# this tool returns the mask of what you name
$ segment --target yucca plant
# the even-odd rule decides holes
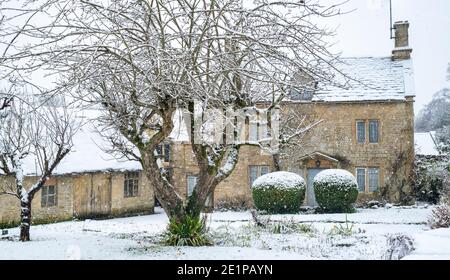
[[[208,229],[206,223],[206,216],[201,217],[199,216],[193,216],[187,215],[182,222],[175,219],[171,219],[169,223],[168,227],[164,235],[164,244],[171,246],[193,246],[197,247],[202,246],[209,246],[213,244],[212,240],[208,235]]]

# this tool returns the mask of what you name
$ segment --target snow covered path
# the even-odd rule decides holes
[[[18,228],[10,229],[9,234],[15,241],[0,238],[0,259],[233,259],[380,259],[386,249],[386,235],[400,233],[414,237],[417,250],[405,259],[437,258],[450,259],[450,243],[450,230],[427,231],[426,221],[431,209],[419,208],[404,209],[396,208],[381,208],[379,209],[361,209],[356,213],[347,215],[347,224],[345,214],[301,215],[276,215],[269,217],[276,222],[304,222],[314,228],[315,235],[299,234],[275,234],[268,232],[261,232],[251,226],[251,216],[249,212],[215,212],[208,217],[210,227],[219,242],[215,247],[183,248],[163,246],[156,242],[158,235],[164,231],[168,220],[161,209],[157,209],[154,215],[96,221],[92,220],[67,222],[32,227],[31,232],[32,241],[27,243],[17,242]],[[347,227],[351,225],[355,233],[350,236],[330,235],[331,231],[339,227]]]

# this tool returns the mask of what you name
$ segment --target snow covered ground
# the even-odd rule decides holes
[[[161,245],[158,241],[159,236],[164,230],[168,221],[161,208],[153,215],[97,221],[91,220],[67,222],[32,227],[31,232],[32,241],[27,243],[17,242],[18,228],[10,229],[8,236],[0,237],[0,259],[233,259],[385,259],[390,249],[387,242],[389,236],[398,234],[411,237],[415,250],[409,253],[404,259],[450,259],[450,230],[444,229],[430,231],[426,224],[427,218],[431,210],[427,208],[399,208],[360,209],[353,214],[275,215],[263,218],[270,219],[269,228],[263,229],[253,226],[250,212],[216,212],[208,216],[212,237],[217,245],[211,247],[189,248],[169,247]]]

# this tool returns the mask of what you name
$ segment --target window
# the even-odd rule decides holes
[[[357,142],[360,144],[365,144],[366,142],[366,125],[368,122],[368,139],[369,143],[374,144],[379,143],[379,121],[377,120],[357,120],[356,123],[356,134]]]
[[[259,177],[266,174],[270,172],[269,170],[269,166],[267,166],[263,165],[265,166],[249,166],[249,185],[252,186],[254,181]]]
[[[124,197],[136,197],[138,196],[139,176],[139,172],[129,172],[124,174]]]
[[[369,185],[369,192],[373,192],[378,191],[379,187],[379,169],[377,168],[370,168],[368,169]]]
[[[357,141],[362,144],[366,142],[366,134],[365,121],[357,121]]]
[[[308,101],[312,99],[317,88],[318,88],[318,84],[310,74],[302,70],[301,69],[298,73],[294,74],[293,82],[296,86],[291,89],[290,94],[290,98],[293,100],[306,100]]]
[[[370,120],[369,123],[369,142],[372,143],[378,143],[378,121],[376,120]]]
[[[246,122],[248,122],[249,131],[248,140],[251,141],[259,141],[266,140],[269,136],[269,132],[267,120],[268,115],[266,113],[256,112],[252,112],[252,115],[249,117],[247,117]]]
[[[48,185],[50,186],[43,186],[41,190],[41,207],[49,207],[56,206],[57,204],[57,187],[53,185]]]
[[[259,124],[256,122],[250,122],[249,137],[249,141],[258,141],[259,129]]]
[[[365,192],[366,186],[366,169],[362,168],[358,168],[357,171],[357,181],[359,192]]]
[[[380,186],[380,173],[379,168],[357,168],[356,171],[357,180],[358,188],[360,192],[365,192],[366,190],[366,186],[368,186],[368,192],[375,192],[379,190]]]
[[[165,160],[163,161],[165,162],[170,162],[170,144],[162,144],[157,146],[156,151],[159,157]]]
[[[261,172],[260,170],[261,176],[262,176],[269,173],[269,167],[267,166],[261,166],[260,168]]]
[[[188,175],[187,178],[187,186],[188,196],[189,198],[192,194],[196,186],[197,182],[197,176],[192,175]]]

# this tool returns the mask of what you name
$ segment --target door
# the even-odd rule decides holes
[[[92,216],[98,216],[109,215],[111,212],[111,178],[109,174],[97,174],[92,178],[92,182],[90,196],[90,211]]]
[[[326,169],[308,169],[307,178],[307,189],[306,193],[307,205],[312,207],[316,207],[319,206],[316,200],[313,187],[313,182],[316,175]]]
[[[100,174],[87,174],[76,177],[74,181],[75,192],[74,193],[74,216],[81,218],[90,218],[98,216],[109,215],[111,212],[111,178],[109,174]]]

